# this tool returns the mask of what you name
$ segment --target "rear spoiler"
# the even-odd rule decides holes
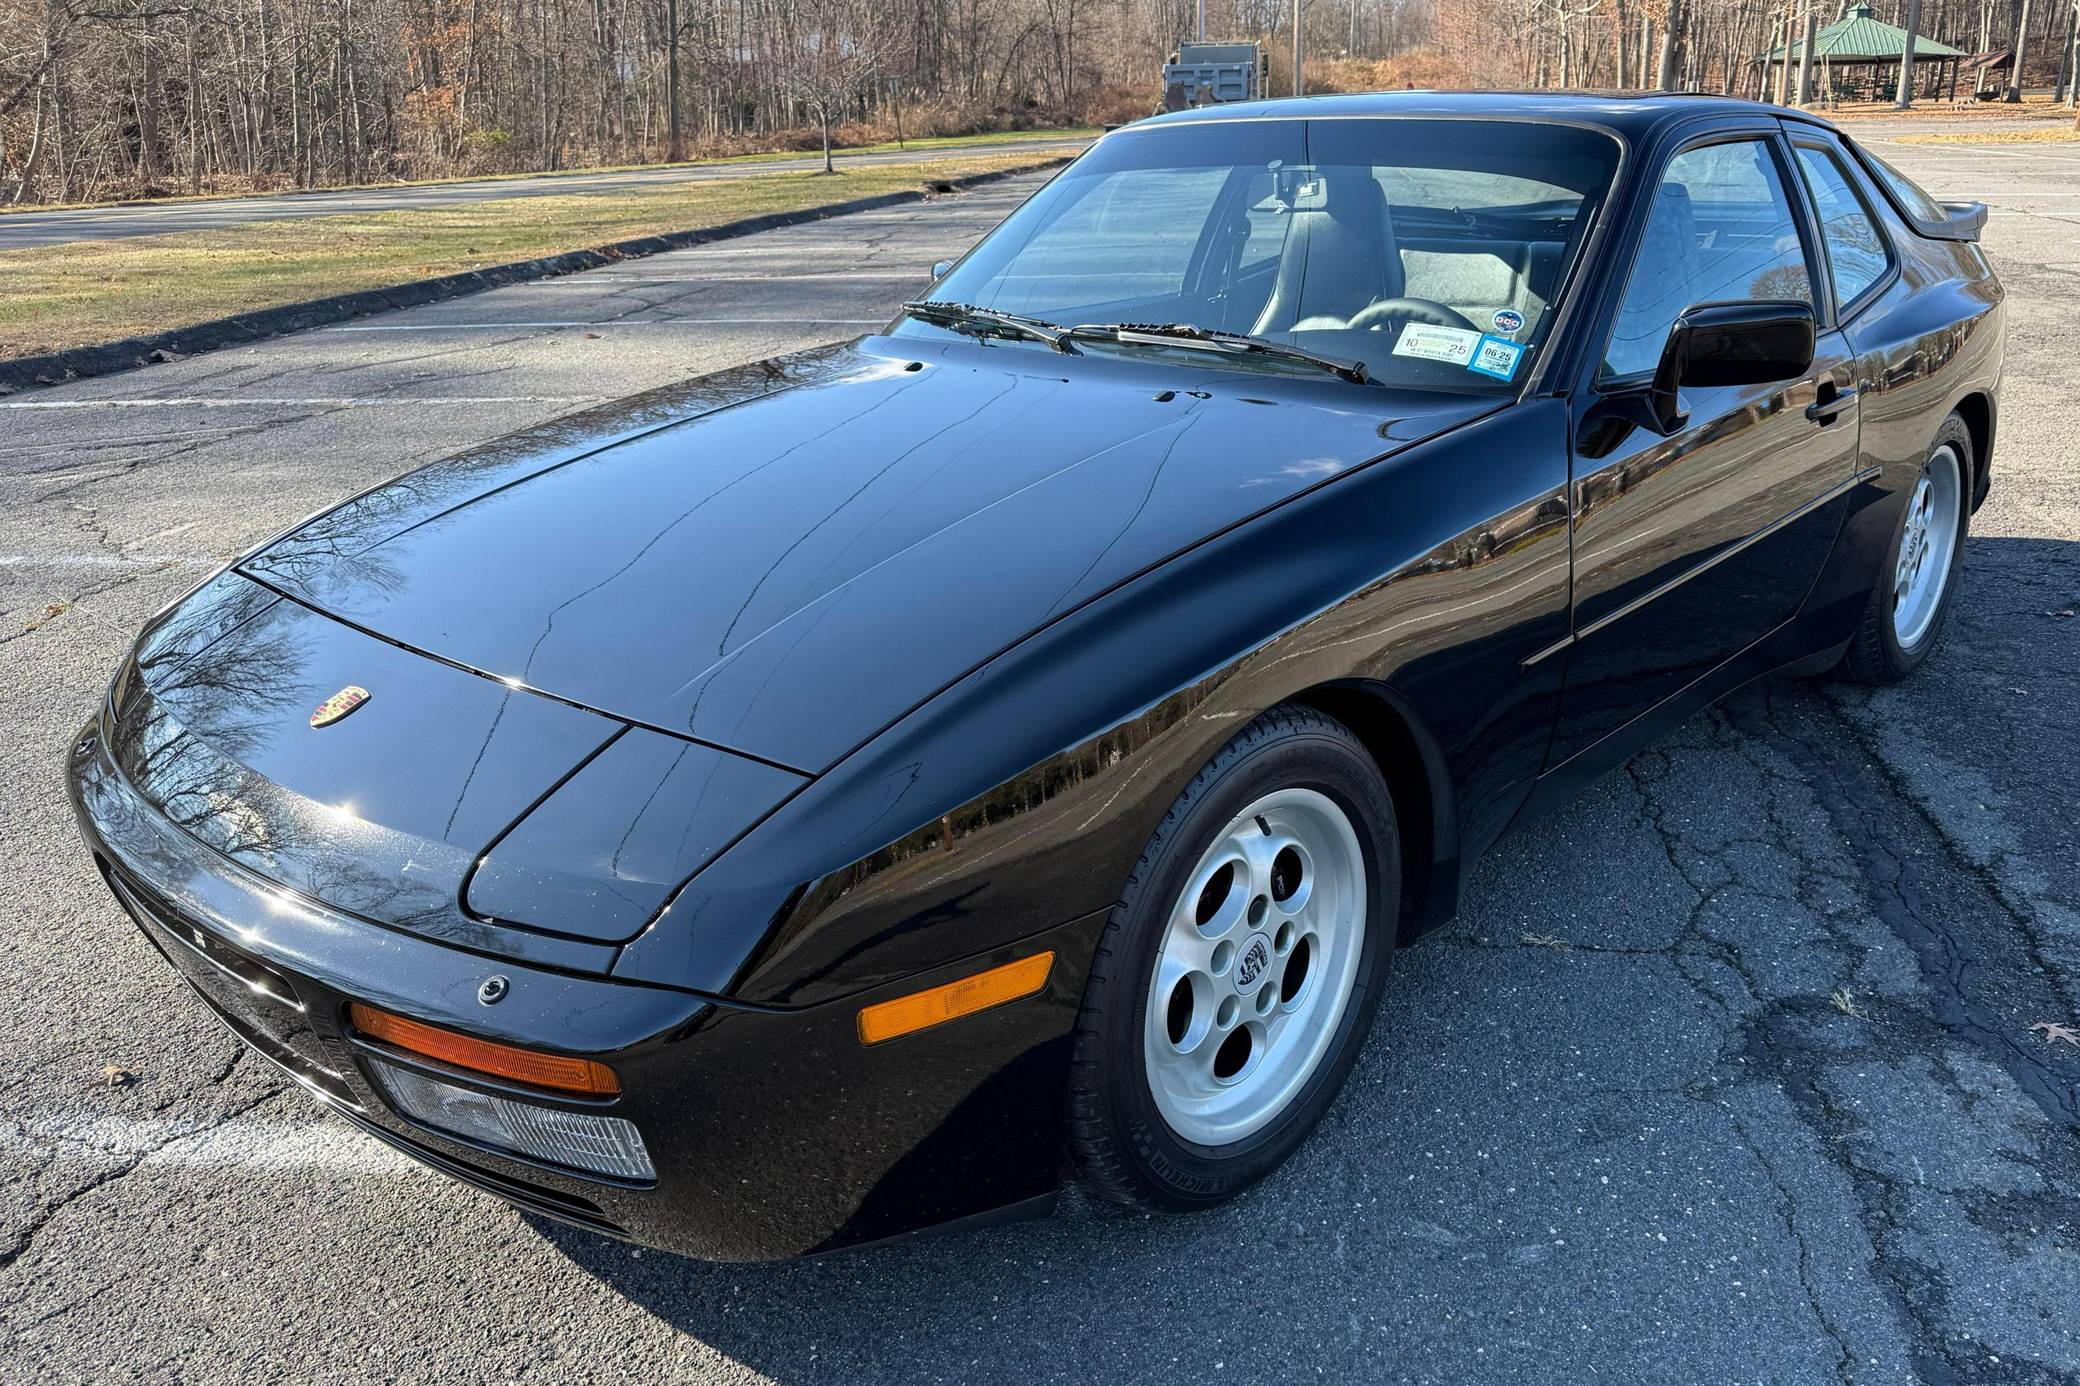
[[[1928,237],[1953,241],[1975,242],[1979,240],[1988,215],[1987,205],[1980,202],[1947,202],[1940,204],[1945,214],[1943,220],[1937,221],[1914,217],[1912,223],[1919,234]]]

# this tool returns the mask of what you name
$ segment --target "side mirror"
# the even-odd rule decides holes
[[[935,263],[932,269],[932,279],[936,282],[950,272],[954,264],[953,260],[942,260]]]
[[[1693,304],[1678,316],[1667,339],[1649,391],[1649,404],[1663,434],[1672,432],[1684,422],[1677,392],[1681,386],[1716,386],[1769,383],[1795,379],[1810,369],[1814,354],[1815,320],[1811,305],[1793,300]]]

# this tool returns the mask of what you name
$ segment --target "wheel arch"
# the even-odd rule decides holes
[[[1971,507],[1975,512],[1985,498],[1990,485],[1990,459],[1994,439],[1995,407],[1991,394],[1981,390],[1973,390],[1959,399],[1953,409],[1964,423],[1969,433],[1972,450]]]
[[[1399,939],[1404,943],[1451,916],[1457,908],[1460,858],[1456,797],[1445,756],[1417,709],[1394,689],[1375,681],[1343,680],[1316,685],[1286,698],[1287,703],[1312,708],[1337,719],[1357,735],[1386,781],[1393,797],[1403,868]]]

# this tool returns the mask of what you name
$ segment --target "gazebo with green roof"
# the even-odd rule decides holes
[[[1848,84],[1880,96],[1896,88],[1898,70],[1905,48],[1906,30],[1876,19],[1870,5],[1862,0],[1851,0],[1840,19],[1816,33],[1813,54],[1816,89],[1833,94],[1837,90],[1837,72],[1845,68],[1854,73]],[[1950,81],[1954,97],[1958,61],[1968,55],[1919,33],[1915,37],[1913,59],[1918,72],[1924,64],[1937,64],[1933,89],[1940,89],[1942,76],[1941,64],[1950,63]],[[1786,87],[1796,85],[1795,73],[1804,53],[1804,34],[1798,32],[1791,40],[1756,59],[1766,77],[1775,65],[1788,65]]]

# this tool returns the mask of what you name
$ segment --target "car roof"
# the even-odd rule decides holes
[[[1564,120],[1602,126],[1633,140],[1644,136],[1656,126],[1697,115],[1761,113],[1831,127],[1831,123],[1798,110],[1739,98],[1678,92],[1604,93],[1535,91],[1410,91],[1318,95],[1229,103],[1152,116],[1122,129],[1233,120],[1433,116],[1464,118],[1496,117]]]

